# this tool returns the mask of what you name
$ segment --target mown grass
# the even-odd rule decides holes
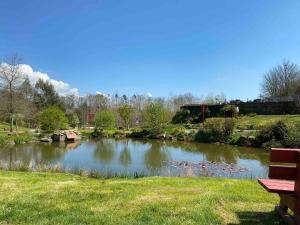
[[[288,123],[300,123],[300,115],[258,115],[256,116],[251,117],[249,116],[242,116],[238,118],[236,122],[237,124],[237,128],[240,129],[260,129],[264,126],[277,122],[277,121],[282,120]]]
[[[10,126],[9,124],[4,122],[0,122],[0,132],[4,132],[4,128],[7,132],[8,130],[9,132]],[[19,132],[26,132],[30,131],[30,129],[25,127],[19,126],[18,129]],[[14,128],[15,130],[15,127]]]
[[[220,224],[280,224],[279,217],[272,211],[279,198],[274,195],[266,193],[255,181],[211,178],[176,178],[152,177],[137,179],[114,179],[104,180],[94,179],[67,174],[15,172],[0,171],[0,224],[110,224]]]

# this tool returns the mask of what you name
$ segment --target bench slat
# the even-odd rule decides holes
[[[294,193],[295,189],[295,182],[293,181],[283,180],[265,179],[261,179],[257,181],[269,192],[274,193],[283,193],[290,194]]]
[[[298,163],[298,151],[300,151],[300,149],[288,149],[272,148],[271,151],[270,158],[270,162],[273,163]]]
[[[290,180],[295,180],[297,177],[297,169],[294,165],[294,167],[288,166],[282,166],[276,165],[278,166],[272,165],[270,165],[269,168],[269,178],[272,179]]]

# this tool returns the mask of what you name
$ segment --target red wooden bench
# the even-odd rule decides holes
[[[300,225],[300,149],[286,149],[272,148],[270,155],[269,179],[261,179],[257,181],[270,193],[275,193],[279,194],[280,198],[280,202],[276,209],[283,218],[287,224],[295,224]],[[294,217],[288,213],[288,208],[294,213]]]

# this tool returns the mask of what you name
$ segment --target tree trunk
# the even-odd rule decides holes
[[[16,125],[16,133],[18,136],[18,124],[17,119],[15,123]]]
[[[12,115],[11,114],[10,127],[10,131],[12,134],[13,130],[13,124],[14,120]]]

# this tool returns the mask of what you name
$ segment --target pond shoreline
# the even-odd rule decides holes
[[[116,138],[101,138],[99,139],[84,139],[80,142],[46,143],[42,143],[14,145],[0,151],[0,166],[6,170],[35,171],[52,171],[74,173],[81,173],[89,176],[104,177],[132,177],[155,176],[177,176],[181,177],[190,176],[212,176],[245,178],[266,177],[267,171],[268,151],[263,151],[259,149],[246,147],[238,147],[224,144],[220,145],[216,144],[204,144],[193,142],[181,142],[165,140]]]

